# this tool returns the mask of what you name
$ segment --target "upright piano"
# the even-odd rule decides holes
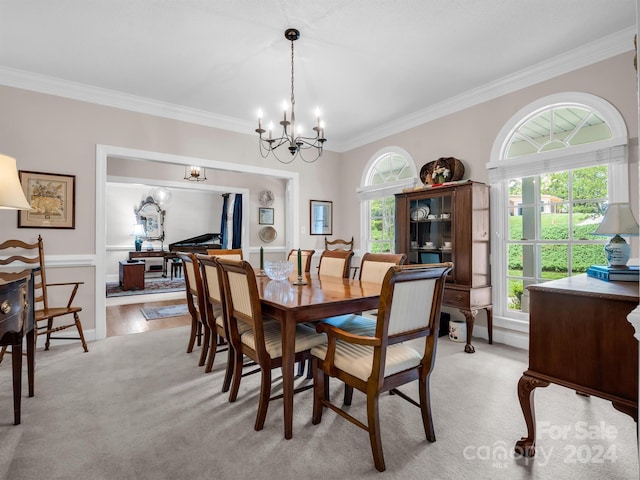
[[[221,234],[217,233],[208,233],[189,238],[169,244],[169,252],[182,252],[206,254],[208,249],[221,249]]]

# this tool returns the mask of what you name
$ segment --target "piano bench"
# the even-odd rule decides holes
[[[179,259],[174,258],[171,262],[171,266],[170,271],[171,280],[173,280],[174,276],[177,278],[182,277],[182,261]]]

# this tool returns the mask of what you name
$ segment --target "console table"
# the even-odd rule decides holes
[[[34,397],[34,369],[35,347],[34,314],[34,291],[33,270],[24,270],[12,272],[0,271],[0,346],[11,346],[13,385],[14,415],[14,425],[20,424],[22,375],[22,347],[23,339],[26,335],[27,360],[28,372],[28,397]]]
[[[638,415],[638,343],[635,338],[633,326],[627,321],[627,317],[639,304],[639,282],[607,282],[584,275],[580,275],[529,286],[530,298],[529,366],[518,382],[518,395],[528,432],[527,436],[516,442],[516,451],[525,456],[535,456],[535,429],[534,392],[537,387],[545,387],[552,383],[572,389],[581,394],[592,395],[611,401],[614,408],[631,416],[637,423]]]
[[[176,252],[171,252],[160,250],[148,250],[146,251],[130,251],[128,255],[129,260],[147,258],[162,258],[163,260],[162,276],[165,277],[167,276],[167,261],[172,258],[176,258],[177,256]]]

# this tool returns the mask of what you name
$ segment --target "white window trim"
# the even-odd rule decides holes
[[[490,161],[487,165],[490,181],[490,211],[492,231],[491,240],[491,262],[493,290],[494,325],[520,332],[528,331],[529,314],[511,311],[505,312],[499,297],[506,287],[506,279],[502,274],[505,270],[504,240],[501,233],[505,231],[503,210],[508,189],[505,181],[514,177],[535,175],[544,173],[554,159],[563,158],[555,163],[552,170],[578,168],[603,162],[610,163],[609,174],[609,201],[629,201],[628,166],[628,135],[626,125],[620,112],[606,100],[591,94],[576,92],[566,92],[548,96],[537,100],[519,110],[501,129],[494,142],[491,153]],[[606,121],[612,132],[612,139],[574,147],[504,160],[503,157],[507,141],[521,124],[522,120],[552,105],[575,104],[592,108]]]

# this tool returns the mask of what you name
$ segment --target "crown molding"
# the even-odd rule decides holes
[[[518,90],[629,51],[634,49],[632,39],[636,32],[635,26],[623,30],[510,75],[450,98],[378,127],[347,142],[336,142],[331,145],[331,151],[344,152],[468,108]],[[244,120],[128,94],[6,67],[0,65],[0,85],[33,91],[181,121],[246,134],[253,131],[254,125],[249,120]]]
[[[0,66],[0,85],[8,86],[87,102],[130,111],[152,115],[246,134],[254,128],[253,122],[243,120],[169,103],[84,84],[24,71],[3,66]]]

